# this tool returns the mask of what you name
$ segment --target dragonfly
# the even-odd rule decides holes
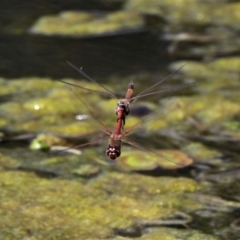
[[[116,115],[118,115],[117,122],[118,122],[120,118],[122,121],[122,130],[125,123],[126,114],[127,116],[130,112],[130,102],[134,101],[133,100],[131,101],[133,93],[134,87],[133,81],[130,81],[126,94],[124,99],[120,99],[117,104],[117,107],[115,111]]]
[[[116,109],[115,110],[116,116],[121,109],[123,109],[122,118],[122,130],[125,124],[125,120],[126,116],[130,113],[130,104],[140,98],[151,95],[155,95],[161,93],[169,93],[180,90],[187,87],[192,85],[193,83],[182,84],[181,86],[172,87],[170,88],[166,88],[158,91],[148,92],[151,90],[168,79],[182,69],[186,64],[185,64],[176,70],[171,73],[166,77],[160,80],[148,88],[144,90],[135,96],[133,96],[134,89],[134,85],[133,81],[130,81],[125,97],[126,98],[120,98],[120,99],[109,89],[103,85],[92,78],[81,69],[83,68],[79,68],[72,64],[71,62],[67,61],[68,64],[77,71],[83,76],[87,79],[101,87],[105,91],[99,91],[91,89],[75,84],[67,82],[63,80],[57,80],[59,81],[74,87],[80,88],[88,91],[95,92],[99,94],[107,96],[112,98],[116,98],[118,100]]]
[[[114,131],[112,131],[103,123],[99,120],[95,114],[85,102],[78,96],[77,95],[78,98],[82,103],[85,107],[88,112],[89,117],[90,116],[98,123],[100,131],[102,131],[103,132],[105,136],[95,140],[82,144],[76,146],[73,148],[77,149],[81,148],[85,146],[94,144],[99,143],[105,140],[108,140],[108,146],[106,150],[106,154],[110,160],[114,160],[121,156],[121,149],[122,143],[125,143],[146,152],[148,152],[157,156],[165,160],[180,166],[181,167],[185,167],[185,165],[176,162],[168,158],[162,154],[156,152],[152,150],[148,149],[133,141],[127,140],[127,136],[133,133],[136,128],[140,126],[149,117],[148,115],[143,118],[138,122],[132,126],[122,132],[123,118],[125,111],[124,105],[119,105],[119,108],[117,114],[118,115],[117,119],[117,123],[116,127]],[[153,110],[155,111],[159,108],[158,107]],[[68,149],[63,150],[64,151]]]

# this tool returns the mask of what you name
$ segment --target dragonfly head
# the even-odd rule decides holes
[[[126,99],[122,99],[118,101],[118,103],[116,113],[118,113],[119,109],[122,109],[125,114],[128,115],[130,111],[129,106],[129,101],[126,100]]]
[[[118,101],[118,107],[121,108],[125,108],[125,101],[122,99]]]
[[[121,155],[121,153],[120,148],[111,146],[109,145],[108,149],[106,151],[107,156],[112,160],[114,160]]]
[[[128,86],[128,89],[134,89],[134,85],[133,81],[131,81]]]

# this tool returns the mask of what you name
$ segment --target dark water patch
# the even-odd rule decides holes
[[[43,169],[35,168],[20,166],[15,170],[27,172],[31,172],[35,173],[38,177],[43,178],[51,179],[56,177],[60,176],[60,173],[59,173],[55,171]]]
[[[166,69],[168,56],[166,51],[167,47],[167,43],[158,42],[154,36],[146,33],[136,33],[126,35],[103,38],[82,39],[65,37],[51,37],[23,35],[19,36],[15,35],[5,35],[1,36],[0,45],[0,70],[3,77],[13,78],[25,76],[37,76],[57,78],[69,77],[78,78],[83,78],[78,73],[69,67],[66,61],[70,61],[79,67],[82,67],[90,75],[97,78],[116,73],[120,74],[133,73],[137,71],[156,71],[157,68]]]

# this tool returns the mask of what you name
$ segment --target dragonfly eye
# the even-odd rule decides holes
[[[108,150],[106,152],[107,156],[112,160],[114,160],[121,155],[121,151],[117,148],[109,146]]]
[[[112,160],[115,160],[117,157],[115,153],[111,153],[107,156]]]
[[[134,89],[134,84],[132,82],[130,85],[129,83],[128,89]]]
[[[119,105],[120,108],[124,108],[125,106],[123,102],[120,102]]]

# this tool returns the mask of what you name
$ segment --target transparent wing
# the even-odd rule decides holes
[[[157,111],[160,107],[160,105],[158,106],[151,112],[141,119],[137,123],[125,130],[122,134],[124,136],[129,135],[133,133],[135,129],[140,126],[150,118],[153,113]],[[170,88],[162,90],[161,91],[165,93],[166,92],[168,92],[180,90],[193,85],[197,83],[195,82],[191,82],[193,83],[190,83],[175,87],[176,88]],[[155,93],[159,93],[159,90],[158,92],[146,94],[148,95],[155,94]],[[146,95],[143,95],[139,97],[145,96]],[[136,98],[135,96],[134,98]]]
[[[126,136],[132,134],[134,131],[136,129],[149,119],[155,111],[159,109],[160,106],[157,107],[151,112],[144,117],[143,117],[135,124],[124,131],[123,130],[122,136]]]
[[[187,63],[186,63],[179,68],[171,73],[167,76],[156,83],[150,87],[146,89],[134,97],[137,98],[141,96],[145,93],[154,88],[158,85],[162,83],[166,80],[168,79],[182,69]]]
[[[98,85],[103,88],[103,89],[109,93],[109,95],[117,99],[119,98],[110,90],[103,85],[99,83],[89,76],[80,68],[78,68],[74,65],[68,61],[67,62],[68,64],[76,70],[82,75],[92,82]]]
[[[59,81],[68,85],[79,88],[89,91],[98,93],[99,94],[107,96],[112,97],[112,95],[108,93],[95,90],[87,88],[84,87],[76,84],[71,83],[61,80],[56,80]]]
[[[71,88],[70,88],[77,99],[82,103],[89,113],[90,116],[98,123],[101,128],[101,130],[105,133],[109,135],[113,134],[112,133],[108,128],[108,127],[103,124],[95,115],[95,114],[82,99],[76,94],[75,93],[73,89]]]
[[[128,139],[123,138],[122,141],[123,142],[124,142],[137,148],[143,151],[145,151],[153,154],[162,158],[167,161],[180,166],[182,167],[186,167],[184,166],[186,165],[180,164],[171,160],[167,158],[161,154],[159,153],[155,153],[157,152],[148,149],[135,142],[127,140]]]
[[[189,83],[178,86],[173,87],[169,88],[168,88],[154,92],[149,93],[138,96],[140,95],[138,95],[132,98],[131,97],[131,101],[136,100],[136,99],[151,95],[153,95],[161,93],[169,93],[181,90],[182,89],[189,87],[197,83],[195,82],[191,82],[193,83]]]
[[[83,144],[77,145],[73,147],[67,147],[61,150],[57,151],[56,150],[55,152],[53,147],[52,152],[53,150],[55,155],[56,154],[60,154],[67,151],[71,149],[76,149],[81,148],[85,146],[92,145],[96,143],[98,143],[108,138],[108,137],[105,136],[97,139]]]

